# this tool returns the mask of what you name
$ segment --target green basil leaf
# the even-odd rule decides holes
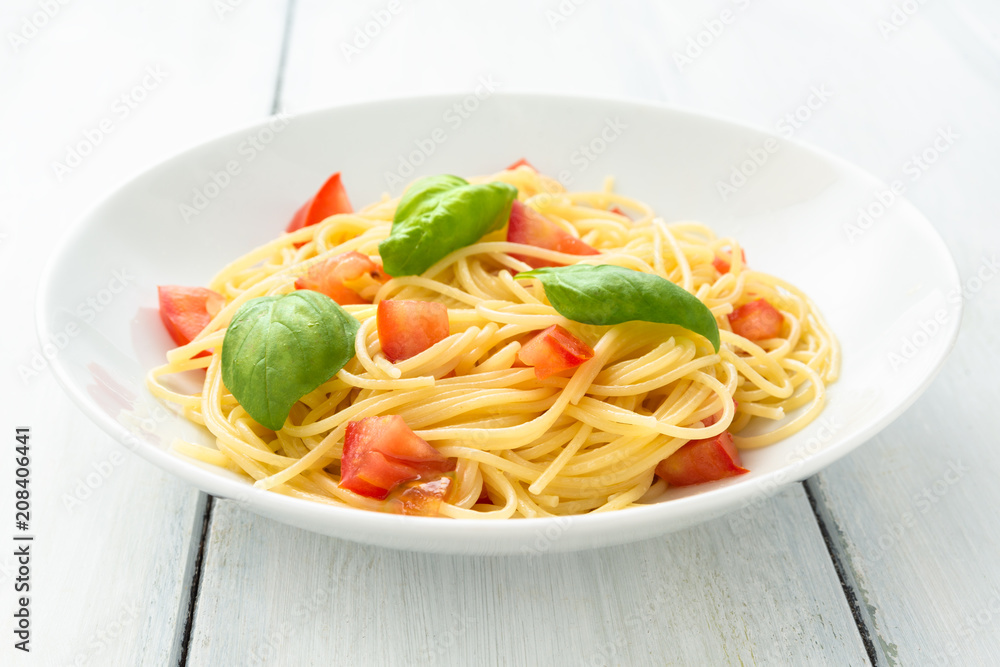
[[[546,267],[518,273],[516,279],[535,278],[539,279],[552,306],[567,319],[592,325],[612,325],[634,320],[679,325],[708,339],[718,352],[720,345],[718,325],[712,313],[698,298],[670,281],[656,275],[612,265],[593,265],[578,264],[562,267]]]
[[[361,323],[330,298],[316,291],[298,290],[285,295],[260,297],[248,301],[238,310],[227,329],[221,352],[222,378],[225,385],[251,417],[264,426],[273,430],[282,428],[293,405],[301,398],[318,387],[339,371],[355,355],[355,338]]]
[[[421,178],[409,187],[399,202],[389,237],[379,245],[379,253],[386,271],[391,276],[420,275],[448,254],[478,241],[483,235],[503,227],[509,218],[512,203],[518,193],[514,186],[500,182],[472,185],[460,177],[448,175]]]

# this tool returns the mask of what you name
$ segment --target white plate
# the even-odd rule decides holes
[[[749,516],[758,502],[787,483],[808,477],[864,442],[902,413],[929,384],[954,342],[960,321],[959,275],[944,245],[928,221],[911,205],[868,174],[829,154],[716,118],[635,102],[524,94],[479,98],[437,96],[340,107],[256,125],[185,151],[131,180],[78,222],[52,257],[40,287],[38,331],[59,381],[79,407],[101,427],[144,458],[216,496],[235,499],[254,512],[321,533],[389,547],[449,553],[535,553],[599,547],[656,536],[738,509]],[[156,312],[158,284],[204,284],[226,263],[280,233],[295,210],[331,172],[341,170],[353,203],[362,205],[418,176],[445,172],[466,175],[491,173],[523,156],[573,189],[597,189],[606,175],[615,175],[618,191],[649,203],[667,220],[695,219],[741,239],[753,266],[796,283],[816,301],[843,345],[842,378],[829,389],[829,404],[821,418],[800,433],[774,446],[745,454],[749,475],[679,491],[665,503],[606,514],[499,522],[406,517],[330,507],[254,489],[243,480],[171,455],[166,449],[176,436],[209,443],[208,434],[165,409],[143,387],[144,374],[172,346]],[[719,182],[739,185],[724,197]]]

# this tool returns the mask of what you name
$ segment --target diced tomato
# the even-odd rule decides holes
[[[440,506],[451,489],[453,480],[448,476],[441,476],[427,481],[420,480],[402,484],[395,490],[389,500],[394,511],[403,515],[438,516],[440,511]]]
[[[578,238],[573,236],[545,217],[519,201],[515,200],[511,211],[507,234],[507,242],[524,244],[576,255],[593,255],[600,252]],[[559,266],[559,263],[511,253],[511,256],[524,262],[534,268],[549,266]]]
[[[292,232],[302,228],[316,224],[333,215],[343,213],[352,213],[353,209],[341,181],[341,175],[338,171],[330,177],[313,197],[308,200],[295,214],[287,227],[285,232]]]
[[[394,362],[407,359],[429,348],[449,335],[448,308],[443,304],[436,302],[409,300],[383,300],[378,303],[376,324],[379,341],[383,352],[389,361]]]
[[[594,350],[588,345],[574,336],[561,326],[553,325],[539,333],[521,347],[517,355],[519,360],[535,369],[535,374],[538,379],[543,379],[557,373],[578,366],[594,356]]]
[[[614,205],[608,210],[611,212],[624,217],[629,218],[628,214],[622,209],[618,205]]]
[[[161,319],[175,343],[180,346],[190,343],[209,323],[225,304],[226,300],[221,294],[206,288],[168,285],[158,287],[158,294]],[[209,352],[203,351],[196,356],[206,356]]]
[[[404,482],[435,476],[455,469],[455,461],[445,457],[427,442],[416,435],[399,415],[367,417],[356,421],[349,421],[346,428],[344,448],[341,463],[341,487],[371,498],[384,499],[392,489]]]
[[[654,472],[672,486],[685,486],[707,482],[744,474],[750,471],[742,467],[739,455],[728,430],[712,438],[691,441],[684,445],[673,454],[659,463]]]
[[[784,316],[768,302],[761,298],[750,302],[735,309],[728,317],[733,332],[750,340],[754,341],[778,337],[781,333]]]
[[[713,260],[713,265],[720,273],[724,274],[729,272],[731,268],[731,263],[727,259],[717,256]],[[746,258],[745,251],[741,248],[740,250],[743,264],[746,265]]]
[[[533,170],[537,172],[538,170],[529,162],[524,158],[522,158],[517,161],[506,168],[506,170],[513,170],[521,166],[526,166]]]
[[[366,286],[386,282],[387,278],[379,266],[368,256],[355,251],[350,251],[329,258],[311,267],[305,276],[298,278],[295,283],[295,288],[317,291],[326,295],[341,305],[370,303],[370,301],[362,297],[358,291]]]

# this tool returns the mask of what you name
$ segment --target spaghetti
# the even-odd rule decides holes
[[[283,427],[275,432],[254,421],[223,384],[219,352],[230,320],[250,298],[293,292],[296,280],[323,259],[351,251],[377,257],[379,243],[389,235],[398,200],[386,197],[358,212],[339,214],[275,239],[227,265],[208,285],[227,301],[195,340],[167,353],[167,363],[149,373],[148,386],[155,395],[170,402],[214,435],[216,449],[178,440],[175,452],[248,476],[260,488],[329,504],[384,511],[399,505],[359,495],[339,486],[347,424],[374,415],[399,415],[417,435],[456,463],[449,495],[435,508],[441,516],[460,518],[535,517],[609,511],[657,500],[668,485],[654,473],[658,465],[691,440],[709,439],[729,430],[739,450],[767,446],[803,428],[823,409],[826,384],[837,379],[839,345],[810,299],[789,283],[747,267],[736,239],[716,237],[706,226],[689,222],[666,224],[646,204],[612,192],[610,179],[602,191],[571,193],[526,165],[472,182],[501,181],[517,187],[518,199],[601,253],[583,256],[507,241],[502,229],[450,254],[421,274],[362,285],[358,294],[373,302],[343,306],[360,324],[353,358],[337,374],[297,401]],[[610,264],[664,277],[696,296],[716,316],[722,340],[718,352],[703,338],[677,326],[634,321],[610,326],[585,325],[564,318],[551,306],[539,281],[517,280],[514,274],[530,269],[525,258],[557,264]],[[392,364],[381,351],[376,323],[377,303],[390,298],[435,301],[448,306],[448,336],[413,357]],[[541,380],[517,358],[527,336],[557,324],[592,346],[594,356],[571,371]],[[728,318],[741,304],[764,298],[784,317],[780,335],[755,341],[734,333]],[[203,388],[195,394],[178,391],[168,375],[205,368]],[[751,421],[782,422],[766,433],[740,436]]]

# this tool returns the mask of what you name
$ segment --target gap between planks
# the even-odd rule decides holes
[[[872,666],[877,667],[887,663],[877,650],[873,638],[877,633],[867,608],[863,607],[859,599],[860,590],[842,543],[842,536],[833,519],[825,503],[821,503],[822,493],[813,490],[815,476],[801,482],[831,560],[841,584],[842,591],[850,608],[858,631]]]
[[[213,496],[204,493],[200,493],[199,505],[204,503],[204,508],[200,522],[196,521],[191,542],[194,553],[194,558],[190,559],[185,578],[190,580],[190,584],[187,588],[188,595],[181,600],[181,613],[178,614],[178,618],[184,617],[183,630],[178,642],[180,650],[177,665],[184,667],[187,662],[190,642],[202,576],[204,560],[215,500]]]
[[[284,73],[287,63],[287,59],[293,22],[295,5],[295,0],[287,0],[286,13],[275,83],[272,106],[270,111],[271,115],[277,114],[281,109],[281,105],[284,80]]]

